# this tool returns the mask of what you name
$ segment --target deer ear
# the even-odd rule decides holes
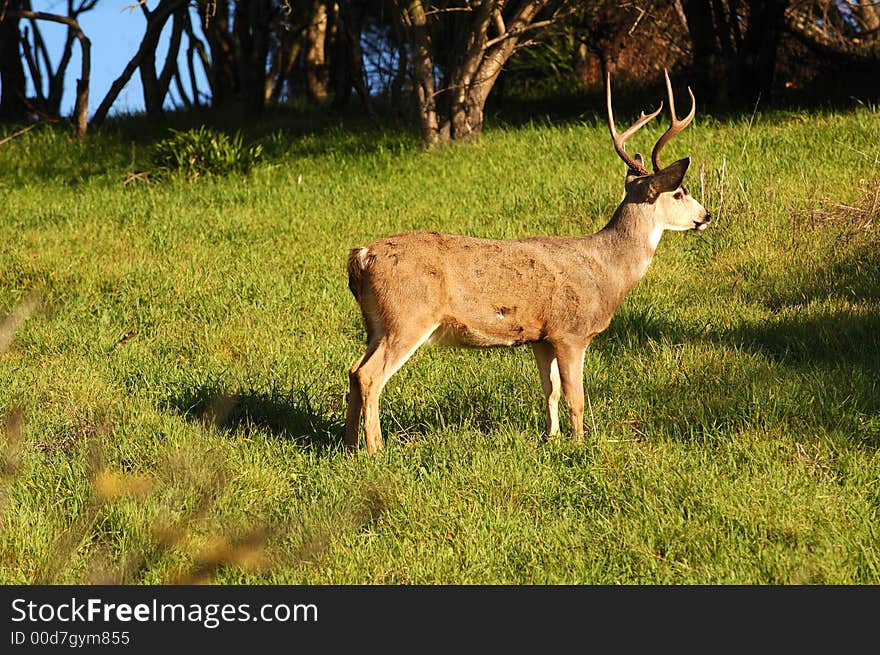
[[[681,186],[685,175],[688,169],[690,162],[690,158],[684,158],[673,163],[657,172],[652,176],[650,185],[651,189],[650,195],[655,199],[661,193],[673,191]]]
[[[643,174],[631,168],[629,168],[626,175],[625,184],[628,184],[637,178],[643,176]],[[641,154],[635,153],[634,159],[636,163],[644,168],[644,161]]]

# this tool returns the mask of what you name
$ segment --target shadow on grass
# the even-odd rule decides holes
[[[809,271],[791,273],[800,275],[802,279],[800,284],[790,284],[787,292],[773,294],[767,305],[774,309],[781,309],[811,301],[819,301],[829,299],[840,299],[848,301],[873,301],[880,300],[880,240],[873,243],[864,243],[852,248],[843,243],[841,250],[841,254],[825,265]]]
[[[880,316],[872,313],[857,313],[846,311],[823,311],[822,313],[801,317],[794,315],[781,317],[766,325],[746,324],[739,327],[729,336],[729,340],[782,362],[859,369],[869,373],[880,375]],[[713,340],[720,342],[720,337]]]
[[[827,431],[838,435],[853,447],[874,452],[880,445],[880,396],[877,392],[877,381],[880,377],[880,317],[875,308],[880,294],[880,256],[875,246],[848,248],[837,257],[812,270],[788,270],[776,278],[762,282],[750,304],[763,310],[735,318],[725,327],[704,327],[699,320],[672,320],[670,311],[637,304],[625,305],[593,346],[622,359],[635,355],[645,361],[661,358],[662,371],[635,389],[641,409],[634,413],[638,433],[668,433],[682,440],[711,440],[735,430],[786,424],[802,441],[813,439]],[[677,369],[673,363],[679,357],[686,357],[687,364]],[[687,346],[678,355],[677,343]],[[618,393],[613,384],[609,393]],[[707,347],[704,355],[698,345]],[[750,291],[739,291],[748,298]]]
[[[421,145],[415,126],[404,125],[381,114],[371,117],[365,114],[359,106],[342,109],[301,104],[269,106],[256,122],[234,107],[167,112],[159,119],[148,122],[142,114],[120,116],[108,121],[101,129],[102,135],[126,145],[149,146],[171,135],[171,130],[184,131],[203,126],[230,136],[238,132],[242,133],[245,145],[260,143],[265,159],[272,161],[285,157],[319,156],[331,153],[343,156],[359,156],[390,150],[420,149]]]
[[[305,449],[316,451],[325,451],[337,448],[342,441],[343,427],[341,410],[337,415],[330,416],[315,409],[307,388],[293,389],[286,393],[277,391],[265,392],[252,390],[233,392],[213,386],[203,386],[189,389],[169,401],[169,406],[188,419],[231,435],[264,432],[276,437],[292,440]]]
[[[619,342],[629,348],[645,348],[650,341],[670,340],[674,342],[681,342],[687,340],[692,340],[698,336],[682,324],[669,321],[664,317],[655,312],[652,307],[635,307],[628,304],[619,309],[612,319],[606,331],[598,336],[590,349],[601,348],[607,343],[613,341]]]
[[[542,92],[503,96],[491,95],[486,107],[487,125],[505,125],[513,127],[545,122],[557,125],[586,122],[593,125],[605,125],[605,108],[606,104],[604,84],[596,84],[586,88],[568,87]],[[761,112],[799,113],[808,112],[844,112],[880,101],[874,72],[854,72],[848,75],[817,75],[813,81],[800,88],[775,88],[772,99],[764,98],[759,101],[758,108]],[[621,124],[628,117],[635,118],[639,112],[653,110],[666,95],[662,74],[651,79],[640,81],[623,79],[615,80],[613,86],[615,115],[620,117]],[[707,106],[707,99],[698,89],[694,89],[698,102],[698,114],[704,121],[708,116],[722,122],[748,120],[755,109],[755,103],[736,97],[729,97],[714,106]],[[682,90],[694,81],[681,71],[670,71],[673,87]]]
[[[765,307],[773,312],[772,319],[760,322],[742,322],[729,338],[777,359],[795,363],[860,369],[876,377],[880,372],[880,317],[872,306],[880,297],[880,245],[875,232],[866,234],[844,233],[837,241],[837,248],[821,265],[788,270],[766,287],[773,290],[764,300]],[[874,221],[876,215],[862,220]]]
[[[605,334],[597,339],[595,347],[599,347],[607,339],[613,339],[630,349],[646,349],[649,342],[693,343],[701,341],[744,348],[748,351],[768,357],[779,363],[857,368],[880,375],[880,316],[866,309],[820,307],[812,308],[805,305],[787,304],[785,310],[767,321],[757,322],[744,320],[731,330],[723,332],[701,331],[677,322],[671,322],[643,312],[623,312],[614,319]]]
[[[368,113],[358,101],[344,107],[335,107],[330,103],[314,106],[302,100],[267,107],[256,120],[240,106],[167,111],[161,117],[149,119],[142,113],[118,115],[108,119],[97,132],[116,136],[127,151],[130,144],[148,145],[168,136],[170,129],[183,130],[204,126],[230,135],[240,130],[248,144],[259,141],[264,147],[265,154],[270,160],[283,155],[305,156],[331,153],[353,156],[391,149],[418,149],[422,147],[414,114],[409,104],[403,113],[378,96],[372,99],[372,113]],[[605,87],[600,84],[585,88],[572,87],[517,95],[491,94],[486,106],[486,128],[523,126],[536,123],[605,125]],[[784,112],[825,111],[848,111],[861,104],[880,101],[873,78],[864,78],[841,89],[839,82],[831,90],[819,77],[813,85],[797,91],[780,88],[773,103],[762,102],[761,111],[778,110]],[[665,93],[661,76],[643,83],[622,80],[615,85],[615,108],[621,117],[635,115],[660,101]],[[701,108],[701,113],[721,121],[748,119],[754,110],[752,103],[726,103],[711,109]],[[677,88],[686,85],[689,80],[673,71],[673,81]]]
[[[419,151],[424,147],[418,135],[417,122],[375,97],[372,116],[357,101],[344,108],[335,108],[330,104],[311,106],[303,101],[269,107],[256,119],[236,106],[169,111],[156,118],[141,113],[123,114],[110,117],[101,127],[92,129],[84,143],[68,141],[68,127],[44,128],[55,132],[54,139],[29,133],[20,143],[30,143],[28,155],[14,158],[0,169],[5,180],[11,184],[38,179],[59,179],[72,186],[98,176],[121,176],[126,184],[149,178],[139,176],[158,169],[153,159],[153,145],[171,135],[171,130],[183,131],[203,126],[230,136],[241,131],[245,148],[259,143],[263,162],[279,162],[297,158],[331,155],[346,158],[369,156],[379,153]],[[539,94],[490,98],[486,111],[486,130],[545,123],[554,125],[579,124],[605,126],[605,102],[601,85],[585,89],[565,89]],[[828,94],[819,88],[784,94],[773,106],[762,104],[761,111],[845,111],[861,104],[878,101],[875,83],[862,90],[851,89]],[[628,84],[622,80],[615,88],[615,108],[622,121],[657,103],[664,96],[660,77],[645,85]],[[708,110],[704,115],[722,121],[751,119],[752,105]],[[688,81],[674,75],[677,88]]]
[[[440,431],[490,433],[495,432],[506,423],[516,423],[518,428],[527,429],[527,425],[518,423],[533,410],[540,410],[542,399],[539,377],[536,368],[533,378],[527,381],[532,387],[524,387],[520,381],[504,386],[493,384],[491,375],[467,384],[455,384],[442,390],[436,388],[422,392],[415,390],[408,381],[399,389],[404,393],[391,397],[383,397],[381,404],[381,427],[385,436],[403,442],[420,439]],[[475,362],[460,364],[459,369],[450,372],[450,378],[464,378],[464,373],[479,365]]]

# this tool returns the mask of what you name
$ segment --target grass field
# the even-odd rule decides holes
[[[0,439],[0,582],[7,583],[543,583],[880,583],[880,113],[872,106],[849,112],[765,113],[722,121],[703,116],[668,147],[666,158],[693,157],[687,184],[717,218],[707,232],[666,234],[648,273],[588,351],[584,380],[589,399],[586,443],[541,439],[544,421],[540,383],[530,349],[475,351],[423,349],[390,381],[382,400],[382,423],[388,448],[376,458],[348,456],[341,445],[348,367],[363,350],[364,332],[344,274],[348,249],[393,232],[425,228],[495,238],[590,233],[602,227],[621,198],[623,171],[600,117],[489,126],[480,144],[425,153],[410,134],[359,125],[346,129],[318,116],[302,131],[284,114],[271,116],[245,137],[264,146],[264,160],[246,175],[144,180],[131,174],[149,169],[151,142],[164,130],[130,118],[78,145],[60,131],[36,130],[0,146]],[[645,152],[663,128],[658,122],[634,140]]]

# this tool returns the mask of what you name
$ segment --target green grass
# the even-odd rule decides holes
[[[183,582],[332,584],[341,583],[880,583],[880,246],[878,183],[880,116],[873,107],[843,113],[772,113],[721,122],[704,117],[669,146],[668,159],[691,155],[688,185],[718,218],[707,232],[665,235],[650,271],[589,350],[584,375],[590,402],[586,444],[542,440],[541,388],[529,349],[478,351],[423,349],[388,383],[381,407],[387,450],[376,458],[347,456],[340,446],[348,367],[363,351],[364,332],[344,274],[348,249],[389,233],[420,228],[499,238],[590,233],[602,227],[622,195],[622,170],[601,120],[490,126],[479,145],[424,152],[412,135],[359,124],[350,130],[315,117],[305,130],[275,114],[245,137],[263,146],[263,160],[248,175],[143,181],[153,143],[168,134],[130,118],[79,144],[54,131],[38,129],[0,147],[0,420],[6,420],[0,469],[0,583]],[[634,139],[644,152],[663,128],[658,124]]]

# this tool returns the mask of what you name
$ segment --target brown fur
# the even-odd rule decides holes
[[[378,395],[387,380],[422,343],[471,347],[547,344],[551,350],[536,352],[549,404],[563,386],[576,437],[582,436],[583,391],[581,378],[584,351],[594,336],[606,329],[620,303],[644,274],[657,246],[650,237],[657,228],[656,204],[645,199],[655,188],[638,177],[628,183],[628,195],[604,229],[585,237],[536,237],[503,241],[427,232],[410,232],[381,239],[351,251],[348,264],[350,288],[361,308],[368,335],[368,350],[351,369],[347,444],[355,449],[361,409],[371,403],[364,416],[369,453],[383,447],[378,426]],[[691,227],[700,226],[708,214],[691,199],[693,217],[681,219]],[[558,431],[555,407],[548,406],[548,434]]]
[[[546,403],[548,436],[558,433],[558,400],[564,394],[575,438],[583,438],[583,364],[585,352],[593,337],[607,328],[621,301],[646,273],[663,230],[703,229],[709,222],[709,213],[680,186],[690,160],[680,160],[652,175],[630,172],[625,181],[626,195],[606,226],[593,235],[574,237],[535,237],[511,240],[494,240],[421,231],[392,235],[351,251],[348,260],[349,287],[360,307],[367,332],[367,350],[350,368],[345,444],[352,450],[357,449],[362,417],[368,454],[383,448],[379,419],[379,397],[387,381],[421,345],[427,343],[471,347],[531,345],[537,362]]]

